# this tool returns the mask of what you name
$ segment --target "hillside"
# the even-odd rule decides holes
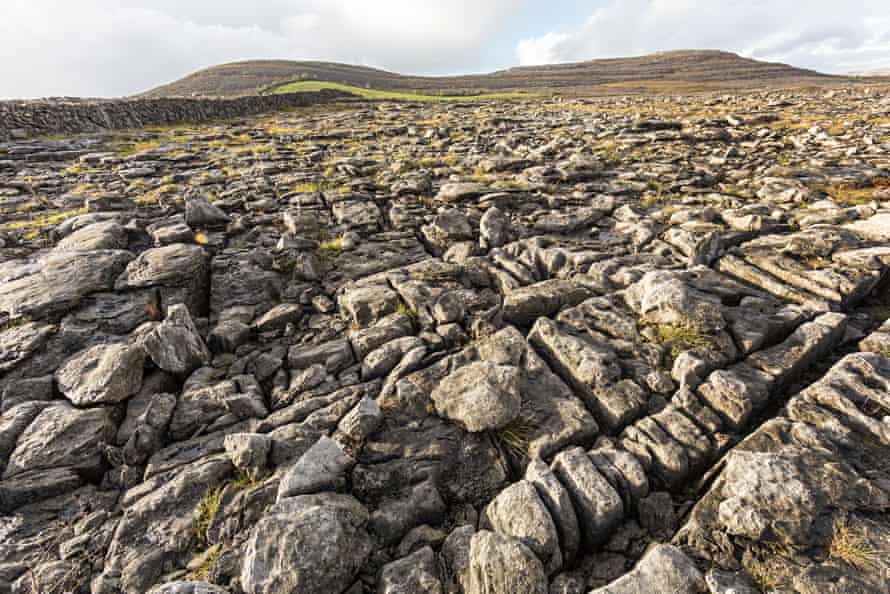
[[[234,96],[268,91],[286,83],[303,80],[324,81],[382,90],[434,93],[466,93],[524,91],[555,91],[585,94],[604,94],[672,90],[688,91],[774,87],[795,87],[841,82],[848,80],[782,64],[764,62],[721,51],[672,51],[637,57],[593,60],[575,63],[513,68],[487,74],[435,77],[404,75],[368,67],[325,62],[270,60],[247,61],[221,65],[201,70],[169,84],[148,91],[145,95],[151,97],[188,96]]]

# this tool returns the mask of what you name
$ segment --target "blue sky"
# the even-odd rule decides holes
[[[405,73],[440,74],[488,71],[513,66],[643,54],[672,49],[725,49],[747,56],[838,73],[855,72],[890,67],[890,11],[885,0],[548,0],[138,0],[1,0],[0,31],[0,97],[30,97],[54,95],[107,96],[131,94],[168,82],[202,67],[237,60],[260,58],[311,59],[357,63]]]

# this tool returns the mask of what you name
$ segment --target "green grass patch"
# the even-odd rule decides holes
[[[284,84],[273,88],[268,92],[272,94],[278,94],[302,92],[312,92],[327,89],[341,90],[367,99],[390,100],[426,101],[464,101],[497,100],[529,98],[539,96],[534,94],[518,92],[492,93],[469,95],[435,95],[418,93],[378,90],[325,81],[301,81]]]

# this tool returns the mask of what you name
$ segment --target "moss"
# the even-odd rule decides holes
[[[316,182],[301,182],[294,184],[291,188],[291,192],[298,193],[317,193],[322,191],[323,187],[322,183]]]
[[[342,244],[343,240],[342,237],[326,240],[321,242],[318,248],[319,253],[323,255],[332,255],[337,254],[342,251]]]

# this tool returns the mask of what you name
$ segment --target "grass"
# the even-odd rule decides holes
[[[209,545],[207,531],[211,522],[219,507],[223,490],[223,485],[215,488],[207,490],[198,505],[195,511],[195,515],[194,534],[200,548],[205,550]]]
[[[325,239],[320,242],[317,251],[318,255],[322,258],[332,258],[341,253],[343,246],[343,237],[336,237],[338,238]]]
[[[81,209],[68,210],[27,219],[0,224],[0,231],[32,231],[41,229],[58,224],[69,218],[87,213],[86,207]]]
[[[517,417],[506,426],[494,432],[494,438],[508,456],[518,461],[524,460],[528,455],[528,448],[532,437],[538,425],[538,421],[532,413],[523,410]]]
[[[215,566],[220,555],[220,549],[219,545],[213,545],[200,555],[200,563],[198,567],[189,574],[189,579],[196,581],[206,581]]]
[[[534,94],[517,92],[505,93],[493,93],[469,95],[436,95],[380,90],[366,88],[325,81],[298,81],[272,88],[269,92],[273,94],[320,91],[326,89],[331,89],[344,91],[366,99],[422,101],[441,101],[498,100],[528,98],[538,96]]]
[[[670,347],[672,356],[676,357],[685,350],[704,348],[713,348],[713,341],[710,337],[691,327],[669,324],[659,324],[657,327],[657,336],[660,343]]]
[[[412,308],[405,303],[404,302],[400,302],[396,309],[396,313],[405,314],[413,320],[417,318],[417,312]]]
[[[870,543],[864,530],[850,525],[848,520],[845,518],[835,522],[829,553],[832,558],[838,559],[862,571],[871,572],[878,570],[886,557],[890,555],[890,551],[882,551],[876,548]]]
[[[295,184],[290,188],[291,192],[298,193],[317,193],[323,191],[323,184],[319,182],[301,182]]]
[[[867,204],[875,200],[874,193],[877,188],[856,188],[840,185],[833,186],[817,185],[810,188],[814,191],[826,194],[836,202],[843,205],[854,206]]]

